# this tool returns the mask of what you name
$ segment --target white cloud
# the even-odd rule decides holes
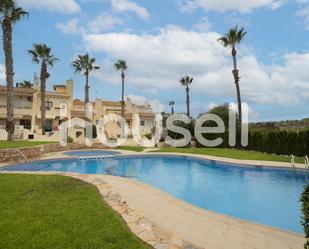
[[[122,22],[121,20],[111,15],[104,12],[96,16],[96,18],[92,21],[87,24],[87,25],[89,32],[98,33],[102,32],[103,31],[110,30],[116,26],[117,25],[121,24]]]
[[[305,28],[308,30],[309,30],[309,6],[305,8],[302,8],[302,10],[298,11],[296,14],[304,19]]]
[[[122,21],[118,18],[112,16],[112,15],[108,14],[105,12],[98,14],[95,18],[87,23],[81,23],[79,19],[76,18],[72,19],[65,23],[59,23],[55,26],[65,34],[74,34],[72,35],[78,34],[80,35],[88,33],[98,33],[109,30],[113,29],[113,28],[122,23]]]
[[[80,7],[76,1],[74,0],[18,0],[18,4],[26,8],[32,8],[43,9],[54,12],[59,12],[69,14],[80,12]]]
[[[224,48],[217,40],[220,35],[214,32],[196,32],[170,26],[163,29],[156,35],[144,34],[140,35],[125,33],[113,33],[84,35],[87,50],[106,53],[108,57],[103,64],[104,69],[97,76],[107,82],[114,83],[120,83],[120,77],[112,67],[112,62],[119,58],[126,59],[129,66],[127,73],[126,82],[137,85],[142,89],[157,89],[158,93],[180,88],[178,81],[181,76],[189,74],[195,78],[192,87],[192,91],[201,92],[222,96],[222,99],[235,96],[235,89],[231,71],[232,63],[229,49]],[[309,92],[309,53],[300,54],[294,53],[285,54],[281,59],[282,64],[262,65],[249,50],[241,46],[239,53],[238,60],[241,77],[241,88],[243,100],[250,103],[292,105],[301,102],[305,95],[298,94]]]
[[[5,66],[1,64],[0,65],[0,83],[3,83],[4,84],[6,79],[5,68]]]
[[[144,105],[144,106],[149,104],[154,112],[156,113],[160,113],[164,111],[164,106],[160,100],[156,99],[146,100],[148,99],[143,96],[137,95],[128,95],[128,96],[134,104],[139,105]]]
[[[197,30],[202,32],[207,31],[208,31],[210,27],[210,23],[207,17],[203,17],[200,22],[194,25],[193,28]]]
[[[136,14],[139,18],[143,19],[147,19],[151,16],[150,15],[146,8],[140,6],[134,2],[127,0],[110,0],[113,10],[119,12],[123,13],[124,12],[132,12]]]
[[[184,11],[191,11],[197,8],[201,8],[205,11],[209,11],[212,10],[222,12],[233,10],[244,13],[249,12],[255,9],[263,7],[267,7],[271,9],[276,9],[286,2],[286,0],[252,0],[248,1],[240,0],[223,0],[219,1],[215,0],[181,0],[183,1],[179,1],[181,6],[181,10]]]
[[[72,19],[65,23],[59,23],[55,26],[65,34],[80,34],[85,32],[85,30],[84,28],[80,26],[79,21],[78,19]]]

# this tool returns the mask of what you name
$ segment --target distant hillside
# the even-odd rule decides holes
[[[305,118],[307,119],[299,120],[288,120],[284,121],[268,122],[263,122],[251,123],[249,124],[250,130],[264,130],[262,129],[269,130],[298,130],[309,129],[309,118]]]

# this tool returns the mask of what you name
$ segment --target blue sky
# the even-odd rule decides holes
[[[34,43],[45,43],[52,47],[53,53],[60,60],[50,72],[51,76],[48,82],[49,89],[54,84],[63,84],[66,79],[73,78],[75,83],[74,97],[84,99],[83,75],[74,74],[70,64],[77,54],[88,52],[95,58],[102,69],[91,77],[90,95],[92,99],[96,97],[105,99],[120,100],[120,76],[113,68],[113,63],[118,59],[125,59],[129,67],[126,79],[126,95],[132,97],[138,104],[148,100],[156,108],[170,109],[167,104],[170,99],[176,100],[176,111],[185,112],[185,92],[178,82],[180,77],[189,74],[195,78],[191,88],[191,104],[194,115],[205,111],[211,106],[227,102],[236,102],[235,91],[231,71],[232,62],[229,49],[223,47],[217,41],[218,37],[235,25],[244,26],[248,33],[246,39],[238,48],[238,57],[243,101],[249,104],[251,121],[264,120],[299,119],[309,116],[309,0],[254,0],[250,1],[234,0],[129,0],[68,0],[64,1],[18,0],[18,4],[30,12],[30,17],[14,26],[14,39],[15,81],[32,80],[34,72],[39,72],[39,66],[31,63],[31,59],[27,52]],[[4,57],[1,49],[0,56],[0,82],[4,85]]]

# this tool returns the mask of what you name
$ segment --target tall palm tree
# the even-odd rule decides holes
[[[171,106],[171,113],[173,116],[174,112],[174,108],[175,102],[174,100],[170,100],[169,103],[170,108]]]
[[[180,80],[181,85],[185,87],[186,91],[186,103],[187,111],[187,115],[190,119],[190,100],[189,89],[190,91],[189,87],[192,83],[193,82],[193,78],[188,75],[184,77]]]
[[[23,17],[28,16],[28,12],[27,12],[21,8],[16,6],[15,1],[11,0],[0,0],[0,20],[2,28],[3,34],[3,46],[5,58],[6,77],[7,89],[7,113],[6,130],[8,133],[7,140],[12,142],[14,131],[14,109],[13,94],[14,70],[13,66],[12,43],[12,24],[14,24],[21,20]]]
[[[124,119],[125,114],[125,110],[124,93],[124,84],[125,76],[125,72],[128,68],[128,67],[125,60],[118,60],[115,64],[114,62],[114,66],[117,71],[121,71],[122,86],[121,109],[121,115]]]
[[[46,81],[49,77],[50,75],[47,70],[48,66],[53,67],[54,63],[58,60],[51,52],[51,48],[49,47],[45,44],[33,44],[33,48],[32,50],[28,50],[28,52],[32,57],[32,62],[36,64],[42,63],[41,64],[40,82],[41,100],[41,118],[42,134],[45,135],[46,110],[45,99],[46,85]]]
[[[238,45],[244,38],[247,33],[242,26],[239,30],[237,25],[236,27],[229,30],[227,34],[224,36],[218,39],[218,41],[222,42],[223,46],[226,47],[230,47],[232,48],[231,52],[233,60],[233,69],[232,73],[234,78],[234,82],[236,87],[237,98],[238,106],[238,112],[239,124],[241,127],[242,121],[242,109],[241,98],[239,82],[240,78],[239,75],[239,71],[237,67],[237,62],[236,58],[237,54],[236,45]]]
[[[85,104],[89,103],[89,76],[90,72],[101,69],[99,68],[101,67],[95,64],[96,59],[95,58],[91,58],[87,52],[85,55],[78,55],[78,58],[71,63],[73,64],[71,64],[73,68],[76,73],[83,73],[85,77]]]

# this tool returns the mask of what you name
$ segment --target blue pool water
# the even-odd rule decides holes
[[[77,159],[37,162],[12,166],[5,170],[54,171],[76,172],[90,174],[108,174],[132,178],[145,183],[149,184],[192,204],[197,206],[235,217],[292,231],[299,233],[303,233],[300,221],[300,207],[299,198],[308,179],[308,173],[257,167],[248,167],[233,165],[227,165],[222,163],[177,156],[152,156],[124,157],[116,157],[112,159],[81,161]]]

